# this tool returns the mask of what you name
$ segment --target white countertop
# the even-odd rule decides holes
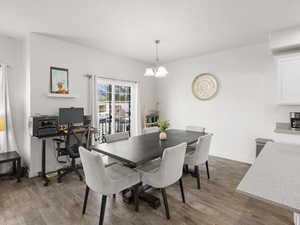
[[[277,143],[268,142],[254,163],[248,171],[237,188],[237,191],[254,198],[279,206],[286,208],[296,213],[300,213],[300,145]]]
[[[290,123],[282,123],[278,122],[277,124],[276,122],[276,127],[274,131],[275,133],[288,134],[296,135],[300,135],[300,130],[299,128],[293,129],[295,128],[291,128]]]

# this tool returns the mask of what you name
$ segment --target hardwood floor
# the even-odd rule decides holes
[[[196,179],[189,176],[184,176],[183,181],[185,192],[186,205],[182,203],[179,183],[167,188],[168,199],[170,210],[171,220],[166,220],[163,206],[156,210],[152,209],[144,202],[140,202],[140,210],[138,213],[134,211],[134,205],[128,205],[122,201],[121,195],[117,195],[115,200],[111,197],[108,198],[107,207],[104,224],[111,225],[187,225],[278,225],[293,225],[292,213],[284,209],[267,204],[244,196],[234,191],[243,176],[249,168],[249,165],[215,157],[210,157],[210,171],[211,179],[207,180],[205,165],[201,169],[201,190],[197,189]],[[82,207],[84,198],[85,188],[84,183],[79,181],[77,176],[68,175],[61,183],[57,183],[55,177],[51,179],[51,185],[45,188],[39,178],[29,179],[23,179],[21,183],[17,183],[13,180],[0,181],[0,225],[97,225],[99,219],[100,197],[91,190],[85,216],[81,216]],[[159,189],[153,193],[161,199],[161,195]]]

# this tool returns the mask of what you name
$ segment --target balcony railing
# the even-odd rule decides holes
[[[99,136],[102,137],[107,134],[109,134],[113,133],[112,120],[110,117],[106,117],[108,118],[99,118],[98,121],[98,126]],[[125,118],[115,118],[115,131],[114,133],[125,132],[129,132],[130,134],[130,119],[127,117],[123,117]]]

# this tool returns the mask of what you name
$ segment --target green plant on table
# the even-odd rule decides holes
[[[157,123],[157,125],[162,132],[163,132],[167,131],[165,130],[169,128],[170,124],[168,120],[158,120]]]

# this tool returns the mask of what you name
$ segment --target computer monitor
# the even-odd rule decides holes
[[[83,123],[84,121],[84,108],[60,108],[59,111],[59,123],[62,124],[66,124]]]

